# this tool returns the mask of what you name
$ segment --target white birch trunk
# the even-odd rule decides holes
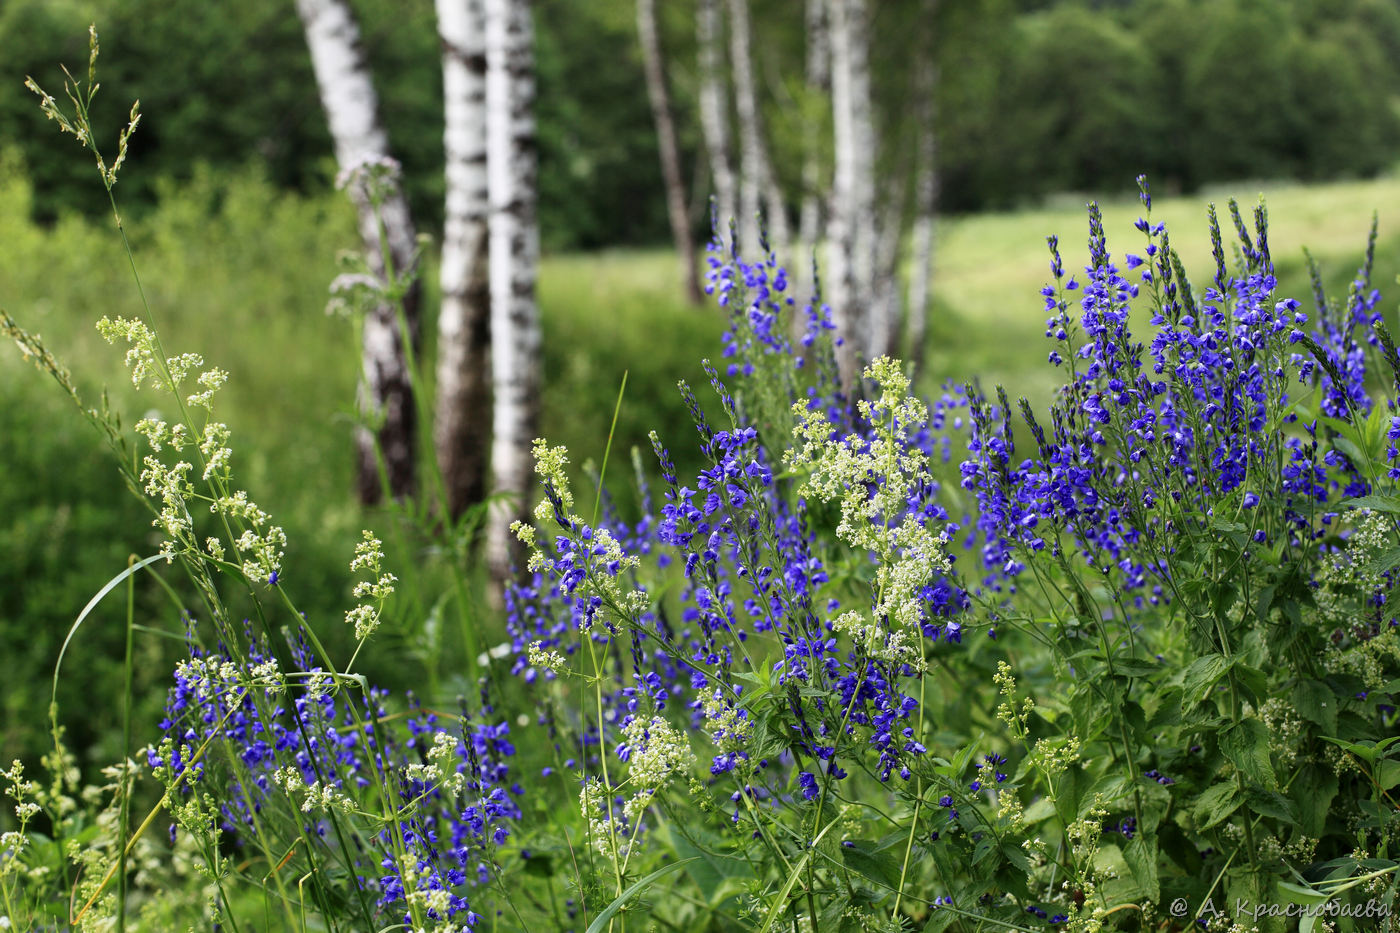
[[[490,209],[489,253],[494,410],[491,463],[494,491],[507,497],[490,509],[487,536],[487,564],[498,587],[506,581],[522,553],[508,529],[513,520],[525,517],[533,482],[532,441],[537,435],[540,398],[540,325],[535,292],[540,240],[536,212],[536,140],[533,110],[535,93],[531,9],[529,0],[486,0],[486,56],[487,162]]]
[[[727,99],[723,77],[722,34],[722,19],[719,0],[697,0],[697,45],[699,80],[698,99],[702,130],[713,183],[719,235],[727,235],[728,224],[739,219],[734,178],[730,158],[729,125]]]
[[[937,65],[926,57],[917,65],[915,97],[917,128],[915,196],[915,216],[912,233],[912,267],[907,312],[907,328],[910,359],[918,372],[923,369],[926,354],[927,318],[930,297],[938,194],[936,116]],[[925,21],[931,21],[937,0],[924,0]],[[931,50],[930,42],[925,45]]]
[[[485,128],[485,20],[482,0],[436,0],[438,27],[443,50],[445,183],[445,212],[440,274],[442,298],[438,326],[437,392],[434,425],[435,450],[446,489],[448,513],[455,518],[485,498],[491,426],[490,337],[490,299],[487,260],[487,182]]]
[[[366,316],[363,327],[363,365],[358,397],[367,422],[383,419],[375,437],[367,428],[357,431],[360,499],[367,503],[377,502],[385,488],[394,499],[411,495],[415,484],[416,417],[410,375],[395,309],[387,302]],[[360,45],[359,30],[346,0],[295,0],[304,29],[322,105],[327,118],[341,173],[390,158],[387,136],[379,120],[376,96]],[[415,258],[416,237],[406,200],[396,187],[384,200],[377,220],[363,189],[351,187],[358,214],[358,225],[371,271],[384,279],[386,253],[397,277],[406,274]],[[418,293],[416,286],[404,297],[404,310],[411,337],[416,342]],[[378,459],[382,453],[385,474],[381,481]],[[388,243],[381,243],[381,225]]]
[[[809,119],[804,127],[804,161],[802,178],[803,192],[799,218],[799,237],[805,254],[810,255],[819,240],[822,218],[822,192],[819,129],[817,122]],[[806,0],[806,56],[805,79],[807,95],[812,99],[826,99],[830,89],[830,42],[827,32],[827,0]]]
[[[831,49],[834,152],[833,194],[829,232],[830,299],[838,334],[845,342],[838,355],[843,380],[849,385],[858,375],[860,363],[872,359],[872,291],[875,263],[873,151],[874,142],[869,79],[864,0],[831,0],[829,8]]]
[[[700,304],[702,297],[696,265],[695,249],[689,221],[678,146],[665,77],[659,34],[656,21],[656,0],[637,0],[638,33],[642,51],[649,100],[656,129],[669,219],[674,244],[680,259],[687,296],[693,304]]]
[[[897,357],[899,352],[898,343],[901,331],[899,324],[903,317],[902,296],[899,279],[899,252],[903,230],[904,200],[907,187],[904,171],[896,174],[896,182],[889,194],[881,224],[877,230],[873,279],[871,289],[870,343],[869,352],[871,357],[883,355]]]
[[[737,122],[740,137],[739,230],[739,246],[742,254],[751,262],[760,260],[758,246],[761,208],[767,208],[763,220],[769,235],[771,245],[780,252],[785,251],[788,236],[785,210],[768,155],[753,73],[750,17],[747,0],[728,0],[730,19],[730,57],[734,83]]]

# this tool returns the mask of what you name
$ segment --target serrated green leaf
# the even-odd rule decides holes
[[[1302,769],[1290,788],[1289,795],[1297,812],[1301,829],[1308,836],[1321,837],[1329,825],[1331,804],[1339,789],[1338,777],[1331,770],[1316,766],[1307,766]]]
[[[1330,733],[1336,731],[1337,717],[1339,702],[1334,693],[1326,684],[1316,680],[1303,680],[1294,686],[1292,693],[1293,706],[1303,718],[1320,726]]]
[[[1160,897],[1160,889],[1157,865],[1157,855],[1155,839],[1150,839],[1146,833],[1139,833],[1122,847],[1123,857],[1135,881],[1141,889],[1146,899],[1152,902],[1158,901]]]
[[[1221,733],[1220,742],[1221,750],[1242,773],[1255,782],[1270,790],[1277,789],[1278,783],[1272,766],[1269,745],[1269,734],[1263,723],[1254,719],[1245,719],[1234,724]]]
[[[1210,654],[1199,658],[1190,664],[1183,673],[1182,685],[1185,695],[1184,712],[1202,702],[1222,676],[1230,669],[1231,661],[1218,654]]]
[[[1174,686],[1166,689],[1158,696],[1158,705],[1148,722],[1148,727],[1153,730],[1159,730],[1164,727],[1178,725],[1182,720],[1182,699],[1184,692],[1181,687]]]
[[[1193,810],[1193,814],[1201,824],[1200,829],[1208,829],[1227,819],[1244,802],[1233,782],[1223,782],[1214,785],[1197,797]]]
[[[1269,816],[1287,823],[1296,825],[1298,821],[1297,812],[1289,800],[1276,791],[1261,790],[1257,788],[1247,788],[1245,794],[1248,807],[1251,813],[1260,815]]]
[[[870,880],[883,888],[897,889],[899,884],[900,870],[900,862],[896,860],[886,851],[881,851],[876,844],[867,840],[852,840],[849,845],[843,845],[840,850],[842,861],[848,869]]]

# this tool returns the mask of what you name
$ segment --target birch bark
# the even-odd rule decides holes
[[[740,145],[739,218],[739,250],[750,261],[758,261],[758,238],[761,208],[766,208],[765,224],[772,244],[779,252],[785,251],[788,236],[785,208],[775,180],[764,137],[764,127],[758,103],[752,60],[751,24],[747,0],[728,0],[730,24],[730,53]]]
[[[916,73],[915,105],[918,137],[916,148],[915,213],[911,245],[913,262],[907,310],[909,356],[917,372],[922,370],[925,363],[928,303],[930,298],[939,183],[937,171],[936,100],[938,73],[937,64],[927,56],[918,63]],[[937,0],[924,0],[924,17],[930,31]],[[928,56],[932,55],[933,42],[925,42]]]
[[[700,304],[702,297],[696,265],[695,247],[689,223],[678,145],[665,76],[659,33],[657,26],[655,0],[637,0],[638,31],[650,104],[657,133],[668,215],[674,244],[680,259],[687,296],[692,304]]]
[[[730,158],[729,125],[727,98],[723,76],[722,31],[722,15],[718,0],[697,0],[697,47],[699,78],[698,98],[702,130],[713,183],[719,233],[725,234],[731,221],[739,220],[734,177]]]
[[[485,498],[491,426],[490,335],[490,299],[487,263],[487,181],[485,131],[485,18],[482,0],[435,0],[443,54],[445,182],[445,212],[440,274],[442,298],[438,322],[437,390],[434,423],[435,451],[446,489],[448,513],[454,518]]]
[[[540,400],[540,325],[535,294],[540,239],[537,220],[537,169],[534,106],[535,93],[531,7],[529,0],[486,0],[486,104],[489,219],[490,324],[492,339],[493,431],[491,469],[495,493],[507,495],[489,511],[487,535],[487,565],[498,587],[506,581],[523,553],[508,529],[512,521],[526,516],[529,493],[533,486],[532,440],[537,436]]]
[[[804,161],[802,179],[803,189],[799,220],[799,237],[804,253],[808,255],[815,249],[820,233],[822,218],[822,191],[820,147],[819,139],[820,123],[810,118],[804,124]],[[826,100],[830,92],[830,42],[827,29],[827,0],[807,0],[805,20],[806,28],[806,51],[805,84],[809,99]]]
[[[385,490],[394,499],[408,497],[415,488],[416,417],[409,369],[395,309],[387,302],[365,315],[362,337],[362,372],[357,394],[366,421],[380,423],[376,433],[361,427],[356,436],[359,466],[358,492],[363,503],[377,503]],[[359,30],[346,0],[296,0],[296,8],[304,28],[320,97],[334,143],[338,166],[344,176],[352,173],[359,167],[390,159],[387,136],[379,120],[377,98],[360,44]],[[416,236],[406,199],[396,185],[383,200],[378,219],[361,186],[350,187],[358,215],[358,226],[370,270],[382,280],[387,279],[386,256],[397,278],[407,274],[415,260]],[[411,339],[417,342],[419,291],[416,285],[403,298],[403,308]]]
[[[843,380],[849,385],[859,373],[859,361],[869,361],[873,350],[872,293],[876,250],[873,164],[875,140],[872,118],[864,0],[831,0],[828,8],[831,49],[834,155],[833,194],[829,230],[831,303],[838,334],[846,341],[838,355]]]

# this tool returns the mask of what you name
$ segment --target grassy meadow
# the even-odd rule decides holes
[[[352,209],[335,194],[308,199],[280,193],[257,175],[201,175],[165,192],[157,208],[126,219],[146,294],[169,350],[199,352],[232,375],[220,412],[233,430],[236,469],[262,505],[288,528],[288,568],[309,618],[336,620],[323,626],[330,645],[345,637],[337,620],[351,602],[344,570],[360,526],[380,528],[394,566],[411,575],[421,542],[388,512],[365,516],[352,500],[351,414],[357,359],[351,323],[322,312],[339,251],[356,246]],[[13,352],[0,354],[0,654],[7,660],[0,688],[0,747],[34,757],[46,744],[43,691],[64,633],[89,597],[124,566],[128,553],[151,554],[157,539],[146,514],[132,501],[93,433],[47,380]],[[689,307],[680,296],[674,254],[660,249],[547,256],[540,272],[545,361],[544,434],[570,448],[575,465],[601,455],[621,379],[629,373],[615,444],[618,452],[645,443],[650,428],[671,439],[682,475],[695,468],[684,435],[691,430],[674,383],[678,378],[703,382],[699,359],[718,355],[723,318],[713,306]],[[949,218],[940,226],[925,387],[972,377],[1042,401],[1051,387],[1039,289],[1049,277],[1045,235],[1058,233],[1067,269],[1077,271],[1085,262],[1083,197],[1063,196],[1035,210]],[[43,228],[29,221],[29,189],[22,170],[12,159],[0,165],[0,305],[46,342],[72,370],[90,402],[106,388],[127,426],[148,412],[127,382],[119,351],[102,342],[92,325],[101,315],[137,315],[141,305],[113,227],[70,217]],[[1382,209],[1375,281],[1384,289],[1400,271],[1400,235],[1385,207],[1400,204],[1400,178],[1310,186],[1243,184],[1156,202],[1154,218],[1166,221],[1193,279],[1204,280],[1211,267],[1204,203],[1233,197],[1250,207],[1261,192],[1269,199],[1272,250],[1287,294],[1308,297],[1304,246],[1320,261],[1333,294],[1343,291],[1360,259],[1372,210]],[[114,695],[121,673],[121,628],[96,617],[69,654],[58,700],[76,747],[90,764],[116,759],[118,710],[88,698]],[[434,607],[401,600],[364,667],[371,679],[392,686],[416,682],[424,672],[442,693],[463,687],[418,637]],[[145,723],[157,720],[177,639],[148,638],[139,643],[136,690]],[[1104,205],[1110,248],[1118,254],[1140,248],[1136,198]],[[151,626],[177,635],[181,624],[152,585],[138,595]],[[423,272],[429,312],[436,304],[436,269],[430,252]],[[617,489],[624,490],[625,457],[608,469]],[[496,633],[500,623],[484,613],[482,625]],[[434,592],[434,587],[409,585],[404,593]],[[1396,299],[1389,292],[1381,305],[1391,315]]]

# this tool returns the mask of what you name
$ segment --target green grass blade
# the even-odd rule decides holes
[[[660,878],[677,870],[689,862],[695,861],[698,856],[674,862],[646,876],[629,887],[598,914],[587,929],[586,933],[601,933],[605,926],[631,898]]]
[[[823,837],[836,825],[837,821],[833,820],[817,835],[797,863],[793,866],[783,887],[774,901],[764,923],[757,933],[767,933],[784,910],[787,898],[810,858]]]
[[[131,565],[108,582],[87,603],[70,628],[61,647],[54,669],[51,696],[51,709],[56,703],[57,687],[62,661],[68,647],[81,625],[106,595],[138,571],[155,562],[164,558],[160,555],[153,555]]]
[[[601,465],[598,476],[598,486],[596,495],[592,525],[596,527],[598,522],[600,512],[604,478],[618,418],[629,372],[625,370],[622,377]]]

